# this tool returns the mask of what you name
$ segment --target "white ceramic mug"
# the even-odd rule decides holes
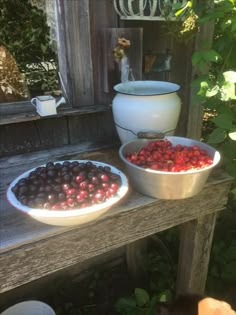
[[[53,96],[49,95],[49,96],[44,95],[46,96],[38,96],[34,98],[31,99],[31,101],[32,105],[36,108],[37,112],[40,116],[44,116],[55,115],[57,114],[57,108],[61,103],[65,103],[65,99],[63,96],[57,103],[56,100]]]

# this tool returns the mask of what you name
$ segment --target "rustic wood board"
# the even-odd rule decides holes
[[[90,24],[89,1],[85,0],[75,1],[69,1],[57,0],[57,11],[59,43],[58,46],[58,51],[61,81],[64,94],[71,106],[76,107],[94,104],[93,70],[91,51]]]
[[[15,153],[28,152],[34,150],[39,150],[41,146],[38,131],[35,126],[33,121],[31,122],[26,122],[17,124],[1,126],[0,131],[0,156],[10,153],[15,152]]]
[[[16,106],[17,103],[11,106],[15,108],[13,109],[4,105],[5,106],[0,106],[0,126],[3,125],[12,124],[42,119],[52,119],[60,117],[70,116],[77,115],[82,115],[99,112],[108,111],[110,110],[109,105],[100,105],[82,106],[79,108],[74,108],[67,106],[61,106],[57,111],[57,115],[46,116],[42,117],[34,110],[29,109],[29,103],[19,104],[22,106]]]
[[[177,285],[177,294],[183,294],[188,292],[204,294],[206,280],[207,278],[208,265],[210,257],[210,251],[213,237],[216,218],[217,213],[211,213],[213,214],[206,215],[186,223],[182,226],[181,233],[181,238],[179,252],[179,259]]]
[[[231,183],[231,179],[219,170],[212,176],[202,191],[194,197],[181,200],[160,200],[141,195],[131,189],[127,196],[116,206],[111,209],[96,221],[81,226],[69,227],[52,227],[35,221],[16,211],[9,204],[6,209],[1,209],[1,248],[0,263],[2,267],[0,273],[1,293],[39,278],[106,252],[117,248],[176,225],[222,210],[226,202]],[[123,165],[119,159],[117,149],[107,149],[83,153],[70,152],[72,158],[87,158],[107,162],[123,170]],[[15,158],[11,160],[3,159],[1,165],[6,173],[14,173]],[[36,163],[36,153],[30,161]],[[50,154],[45,154],[43,159],[50,156]],[[62,158],[66,152],[61,152]],[[2,200],[5,195],[0,195]],[[9,166],[6,171],[7,162]],[[58,159],[60,154],[56,154]]]
[[[118,138],[113,120],[112,114],[110,110],[110,112],[106,112],[102,113],[92,114],[88,116],[77,116],[72,117],[69,121],[69,135],[71,144],[76,144],[80,142],[87,141],[93,139],[97,142],[110,142],[110,143],[114,142],[118,143]]]
[[[0,155],[1,157],[9,155],[42,150],[50,147],[54,148],[60,146],[80,143],[84,141],[89,141],[109,143],[117,142],[118,138],[113,120],[111,108],[110,106],[102,105],[95,105],[91,106],[84,106],[80,108],[61,108],[57,115],[41,117],[36,114],[31,114],[35,117],[30,117],[26,114],[10,115],[11,117],[6,125],[6,117],[3,118],[3,124],[0,128]],[[26,122],[17,122],[18,119],[23,121],[25,117]]]
[[[52,119],[49,124],[49,120],[39,120],[35,122],[35,126],[40,140],[40,144],[42,148],[49,147],[53,147],[62,146],[68,144],[69,144],[68,128],[67,117],[58,117],[60,118]]]
[[[114,27],[118,27],[118,20],[117,15],[114,9],[113,0],[100,1],[94,0],[89,1],[90,5],[90,20],[91,40],[92,56],[93,64],[94,92],[95,102],[99,104],[111,104],[112,95],[104,92],[104,74],[105,70],[104,66],[106,57],[104,44],[103,39],[103,32],[104,28]]]

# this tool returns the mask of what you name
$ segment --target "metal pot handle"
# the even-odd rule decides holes
[[[164,139],[165,135],[165,133],[159,132],[138,132],[137,135],[138,138],[141,139],[160,139],[160,140]]]

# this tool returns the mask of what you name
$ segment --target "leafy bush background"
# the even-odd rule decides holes
[[[45,91],[52,91],[58,89],[57,66],[57,57],[55,52],[51,47],[49,26],[47,25],[46,14],[41,10],[34,6],[32,6],[28,0],[0,0],[0,45],[5,46],[14,57],[20,70],[26,79],[31,95],[43,93]]]

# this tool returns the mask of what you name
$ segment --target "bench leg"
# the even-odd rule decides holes
[[[215,213],[213,214],[207,215],[186,223],[182,225],[180,240],[179,258],[177,280],[177,294],[191,293],[195,293],[202,294],[204,293],[208,270],[209,259],[217,214]]]
[[[142,239],[138,240],[126,245],[126,261],[128,270],[131,275],[135,280],[139,281],[143,281],[146,277],[147,276],[145,270],[144,272],[143,259],[144,255],[147,254],[147,238]]]

